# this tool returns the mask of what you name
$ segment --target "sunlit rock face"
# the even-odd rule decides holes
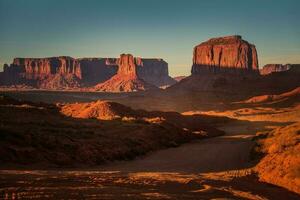
[[[193,59],[192,74],[199,74],[209,72],[217,73],[220,72],[248,73],[258,73],[258,61],[257,54],[255,46],[242,39],[242,37],[237,35],[224,37],[213,38],[194,47],[193,55]]]
[[[261,76],[262,75],[266,75],[276,72],[280,72],[289,70],[291,67],[291,65],[287,64],[286,65],[278,64],[269,64],[265,65],[260,71]]]
[[[117,74],[120,76],[128,76],[137,77],[137,68],[134,57],[130,54],[121,54],[120,57],[117,62],[118,66],[119,66]]]
[[[54,57],[50,58],[15,58],[13,62],[13,65],[19,66],[23,67],[25,75],[29,78],[36,78],[52,74],[73,74],[77,76],[79,78],[81,78],[81,74],[80,63],[76,59],[69,57]]]

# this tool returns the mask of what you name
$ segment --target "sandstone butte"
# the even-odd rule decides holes
[[[282,64],[269,64],[265,65],[260,71],[261,76],[262,75],[266,75],[276,72],[280,72],[289,70],[291,67],[291,65],[289,64],[284,65]]]
[[[141,78],[140,77],[138,71],[138,66],[140,66],[142,62],[141,59],[135,58],[130,54],[121,54],[119,59],[117,61],[118,67],[119,65],[117,74],[108,80],[95,86],[94,89],[98,91],[115,92],[120,92],[139,91],[152,89],[156,89],[157,87],[151,84],[150,84]]]
[[[198,45],[194,49],[193,54],[193,58],[192,75],[199,74],[210,72],[214,73],[223,72],[230,72],[253,73],[258,73],[258,63],[257,52],[255,46],[242,39],[242,37],[237,35],[229,36],[209,39],[209,40]]]
[[[24,84],[39,88],[48,88],[55,89],[61,87],[71,87],[93,86],[97,84],[102,83],[108,80],[118,73],[119,58],[81,58],[77,59],[66,56],[58,56],[60,57],[36,58],[15,58],[11,65],[4,64],[4,71],[0,73],[0,85],[13,85]],[[136,62],[138,76],[148,83],[159,87],[176,83],[168,74],[168,63],[162,59],[156,58],[135,58]]]

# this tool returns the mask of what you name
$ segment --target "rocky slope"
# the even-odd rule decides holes
[[[74,88],[85,86],[92,86],[106,81],[115,75],[118,70],[118,58],[81,58],[77,59],[65,56],[59,56],[61,57],[38,58],[15,58],[13,62],[9,67],[6,63],[4,66],[4,72],[0,72],[0,85],[17,85],[24,84],[39,88],[53,89]],[[138,75],[148,83],[155,85],[159,87],[172,84],[176,82],[168,75],[168,65],[163,59],[151,59],[135,58]],[[48,83],[49,80],[53,82],[55,80],[58,79],[65,79],[64,84],[60,84],[60,81],[53,83]],[[47,85],[58,85],[58,88],[52,87],[48,88]],[[69,80],[71,76],[73,77],[69,84],[68,80]],[[77,83],[74,84],[75,79]]]
[[[153,85],[148,83],[141,78],[138,74],[138,70],[137,69],[139,64],[140,64],[139,60],[134,58],[132,55],[128,54],[121,54],[120,57],[117,62],[118,66],[119,66],[117,74],[105,82],[97,85],[93,88],[97,91],[114,92],[122,92],[141,91],[145,90],[156,89],[156,86]]]
[[[265,154],[265,155],[256,167],[258,173],[261,180],[270,183],[284,187],[299,194],[300,194],[300,142],[300,122],[288,126],[276,129],[271,132],[263,139],[258,140],[259,146],[257,147],[259,151]]]
[[[291,65],[287,64],[285,65],[279,64],[268,64],[266,65],[260,70],[260,74],[263,75],[271,74],[272,73],[277,72],[286,71],[290,69]]]
[[[242,39],[242,37],[236,35],[234,36],[230,36],[217,38],[213,38],[194,47],[193,58],[192,74],[199,74],[209,72],[215,72],[213,73],[222,72],[238,72],[245,73],[254,72],[258,72],[258,61],[257,54],[255,46]]]

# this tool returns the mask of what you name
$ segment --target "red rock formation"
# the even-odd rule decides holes
[[[262,75],[266,75],[270,74],[274,72],[278,72],[285,71],[289,70],[291,66],[289,64],[285,65],[279,64],[269,64],[265,65],[260,71],[261,76]]]
[[[161,59],[153,59],[131,58],[124,56],[122,60],[115,58],[85,58],[75,59],[70,57],[62,56],[61,57],[39,58],[15,58],[13,62],[10,66],[6,65],[4,67],[4,72],[0,74],[0,84],[3,85],[26,84],[36,87],[51,85],[58,85],[52,82],[55,80],[71,80],[70,77],[73,77],[69,87],[76,85],[93,86],[99,83],[103,83],[115,75],[118,70],[118,65],[123,66],[123,67],[119,70],[124,70],[124,72],[120,71],[120,73],[128,74],[131,69],[133,74],[138,74],[138,76],[151,84],[158,86],[169,85],[174,83],[173,79],[168,76],[168,64]],[[52,80],[51,84],[43,83],[50,80]],[[74,84],[74,80],[77,80],[78,84]],[[128,65],[124,67],[122,63]],[[136,67],[133,71],[132,67]],[[68,82],[62,81],[66,83]]]
[[[42,77],[53,74],[73,74],[79,78],[79,79],[83,78],[81,76],[81,71],[80,64],[76,59],[69,57],[67,57],[63,56],[63,57],[41,58],[15,58],[13,62],[13,65],[20,66],[24,68],[24,74],[27,78],[32,79],[36,79],[40,77]]]
[[[118,58],[117,62],[119,66],[118,73],[112,77],[112,78],[103,83],[101,83],[95,86],[94,89],[98,91],[115,92],[124,92],[139,91],[144,90],[155,89],[156,87],[146,82],[138,76],[137,69],[137,63],[141,64],[141,60],[135,59],[132,55],[128,54],[121,54],[119,60]]]
[[[137,76],[137,68],[136,63],[134,57],[130,54],[121,54],[120,57],[117,62],[118,66],[119,66],[117,74],[120,76],[132,76],[134,78],[138,77]]]
[[[168,63],[163,60],[164,59],[146,58],[143,59],[139,58],[135,58],[136,60],[137,68],[137,72],[140,78],[151,84],[155,85],[158,87],[162,87],[171,85],[177,83],[174,79],[169,76],[168,67]]]
[[[257,54],[255,46],[242,39],[242,36],[226,36],[228,37],[213,38],[196,46],[194,49],[193,58],[192,74],[200,74],[203,72],[221,72],[225,71],[227,72],[231,71],[238,72],[258,72],[258,63]]]

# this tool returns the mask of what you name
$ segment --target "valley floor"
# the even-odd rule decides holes
[[[300,199],[299,195],[283,188],[259,181],[254,170],[257,161],[251,159],[253,146],[256,144],[254,138],[257,134],[293,123],[299,119],[299,113],[292,109],[282,114],[276,113],[278,109],[269,109],[267,115],[254,109],[252,113],[248,114],[240,119],[226,124],[219,128],[225,131],[225,135],[192,142],[173,148],[157,151],[132,161],[119,161],[107,164],[98,168],[74,170],[70,169],[48,170],[0,170],[0,197],[8,199],[16,198],[35,199],[117,199],[220,199],[274,200],[291,200]],[[213,114],[228,116],[230,112],[234,118],[239,119],[235,111],[214,113]],[[280,115],[284,119],[279,121]],[[276,115],[270,118],[270,114]]]
[[[176,148],[172,148],[155,152],[147,156],[131,161],[120,161],[106,165],[97,169],[65,170],[0,170],[0,179],[1,193],[2,197],[9,199],[14,197],[19,198],[45,198],[55,199],[59,198],[94,199],[209,199],[219,198],[240,199],[270,199],[274,200],[289,199],[299,199],[298,195],[282,188],[258,181],[251,168],[255,164],[249,158],[254,142],[252,138],[258,130],[264,127],[283,125],[276,123],[257,122],[257,124],[247,121],[242,121],[229,124],[221,128],[226,131],[226,135],[185,144]]]

